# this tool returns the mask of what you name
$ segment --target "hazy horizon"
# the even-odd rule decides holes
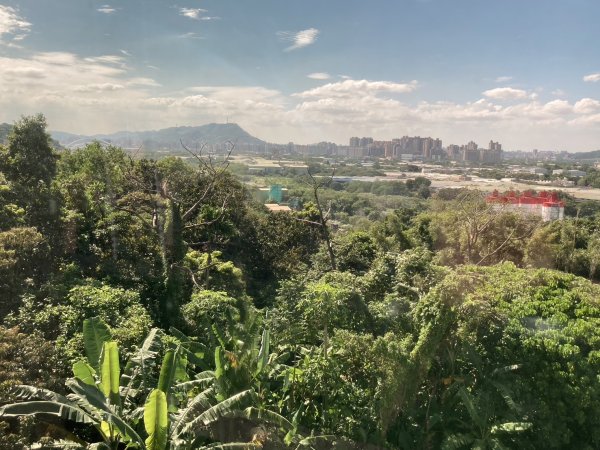
[[[326,140],[346,145],[350,136],[371,136],[379,140],[410,135],[439,137],[447,145],[475,141],[484,147],[489,140],[500,141],[506,149],[587,151],[599,149],[600,123],[600,32],[594,19],[600,16],[600,4],[591,0],[507,1],[501,3],[476,1],[406,0],[398,2],[320,1],[288,2],[265,0],[250,3],[227,0],[142,1],[82,2],[75,0],[0,0],[0,122],[11,123],[23,114],[45,113],[51,130],[87,135],[233,122],[251,134],[268,142],[308,144]]]

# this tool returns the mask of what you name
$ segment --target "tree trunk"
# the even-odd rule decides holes
[[[167,206],[166,211],[167,215],[165,223],[164,236],[162,240],[163,248],[162,247],[165,275],[165,292],[161,299],[159,320],[164,328],[167,329],[174,323],[174,319],[179,316],[179,307],[183,302],[185,278],[182,270],[182,266],[186,251],[182,235],[183,231],[180,208],[175,202],[169,200]]]

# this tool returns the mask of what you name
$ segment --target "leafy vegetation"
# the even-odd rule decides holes
[[[137,158],[120,149],[94,143],[74,151],[56,151],[47,136],[43,115],[17,121],[0,153],[0,449],[48,448],[169,450],[214,449],[572,449],[600,448],[600,286],[600,231],[596,205],[572,204],[575,216],[547,224],[534,217],[489,207],[477,191],[434,191],[422,178],[397,182],[331,182],[331,168],[309,160],[310,173],[271,180],[287,184],[293,212],[270,213],[252,197],[247,181],[262,183],[266,179],[246,173],[236,178],[225,156],[209,157],[184,149],[190,160]],[[341,172],[349,175],[362,169],[348,164]]]

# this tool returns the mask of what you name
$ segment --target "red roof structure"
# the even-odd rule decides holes
[[[542,191],[537,195],[532,191],[526,191],[521,194],[510,191],[501,195],[496,189],[493,192],[485,197],[486,203],[501,204],[510,204],[514,205],[535,207],[537,205],[548,207],[564,207],[564,202],[559,199],[557,192],[550,192]]]

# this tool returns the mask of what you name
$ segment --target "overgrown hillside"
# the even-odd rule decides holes
[[[290,212],[269,212],[255,187],[264,180],[222,160],[196,153],[191,162],[176,158],[132,159],[121,148],[91,144],[77,150],[56,152],[50,144],[43,115],[21,119],[0,153],[0,448],[155,449],[467,449],[472,448],[591,449],[600,447],[600,286],[600,222],[598,205],[563,221],[545,223],[539,218],[489,206],[478,191],[435,190],[422,178],[373,183],[334,183],[328,176],[332,167],[310,162],[310,174],[286,173],[266,181],[286,184]]]

